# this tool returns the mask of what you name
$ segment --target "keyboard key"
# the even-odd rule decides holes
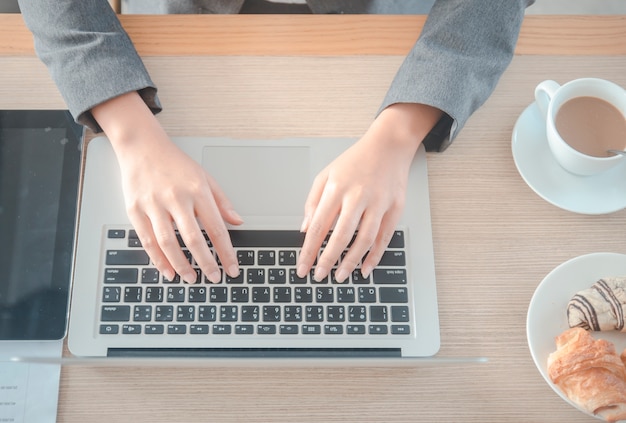
[[[302,321],[302,307],[300,306],[296,306],[290,305],[288,306],[284,306],[283,315],[284,313],[284,321],[289,322],[297,322]]]
[[[119,287],[104,287],[103,290],[103,294],[102,301],[105,302],[120,302],[121,298],[121,288]]]
[[[406,288],[401,287],[397,288],[393,287],[381,287],[379,292],[380,294],[380,301],[384,303],[408,303],[408,292]]]
[[[242,313],[242,317],[241,320],[245,322],[254,322],[259,321],[260,317],[260,307],[255,305],[253,306],[242,306],[241,309]]]
[[[378,268],[373,270],[373,279],[375,284],[406,284],[407,282],[406,269],[382,269]]]
[[[167,302],[184,302],[185,298],[185,288],[183,287],[168,287],[167,292]]]
[[[188,297],[189,301],[193,303],[198,302],[206,302],[207,294],[207,289],[204,287],[199,287],[191,286],[193,287],[189,287]]]
[[[268,322],[276,322],[280,321],[281,317],[281,307],[279,306],[264,306],[263,309],[263,321]]]
[[[137,283],[138,277],[138,268],[105,268],[104,283],[111,284],[132,284]]]
[[[386,325],[369,325],[368,329],[370,334],[386,334],[388,333],[388,329]]]
[[[236,253],[239,265],[242,266],[250,266],[255,264],[255,255],[253,250],[237,250]]]
[[[101,312],[101,316],[100,320],[104,322],[115,322],[130,321],[130,306],[103,306]]]
[[[316,302],[321,303],[329,303],[334,301],[334,288],[330,287],[316,287]]]
[[[376,302],[376,289],[372,287],[359,287],[358,290],[358,296],[359,302],[364,303],[372,303]]]
[[[321,326],[319,325],[303,325],[302,328],[302,334],[310,335],[311,334],[321,334]]]
[[[345,310],[344,306],[327,306],[327,321],[332,322],[341,322],[345,320]]]
[[[170,324],[168,325],[167,326],[167,333],[170,334],[184,334],[188,331],[186,325],[174,324]]]
[[[352,273],[352,283],[355,284],[369,284],[371,281],[371,275],[366,278],[364,278],[362,274],[360,269],[355,269]]]
[[[217,320],[217,307],[215,306],[199,306],[198,309],[198,321],[212,322]]]
[[[247,287],[242,287],[236,286],[238,287],[232,287],[231,290],[231,302],[236,303],[247,303],[249,300],[249,288]]]
[[[286,282],[286,270],[282,268],[272,268],[268,270],[268,283],[273,284],[285,284]]]
[[[264,284],[265,282],[265,269],[259,268],[251,268],[247,270],[246,280],[248,284]]]
[[[155,311],[155,320],[158,321],[173,321],[173,306],[156,306]]]
[[[275,251],[271,250],[260,250],[257,254],[257,264],[262,266],[275,265],[276,261]]]
[[[299,330],[299,329],[298,325],[289,324],[279,325],[279,332],[281,335],[283,334],[287,335],[292,334],[298,334]]]
[[[124,324],[123,326],[122,324],[122,333],[125,334],[140,334],[141,332],[141,325],[128,324]]]
[[[147,253],[143,250],[107,250],[106,255],[106,264],[115,266],[118,265],[148,265],[150,261]]]
[[[387,311],[387,306],[370,306],[370,311],[369,309],[370,317],[370,321],[375,322],[385,322],[388,320]]]
[[[143,268],[142,271],[141,279],[141,283],[150,284],[158,283],[160,275],[159,271],[155,268]]]
[[[275,303],[283,303],[292,302],[291,289],[290,287],[275,287],[273,290],[273,298]]]
[[[100,327],[99,333],[102,334],[118,334],[119,332],[119,326],[114,324],[101,324]]]
[[[152,315],[152,306],[147,306],[137,305],[139,306],[134,306],[133,313],[133,320],[136,321],[143,321],[141,322],[151,321]]]
[[[176,320],[180,322],[191,322],[195,320],[195,306],[190,306],[184,305],[186,306],[177,306],[177,311]]]
[[[225,277],[225,283],[230,284],[243,284],[244,282],[244,273],[240,271],[240,272],[237,277],[232,277],[226,274]]]
[[[213,326],[213,334],[220,335],[224,335],[231,334],[232,332],[232,328],[230,324],[216,324],[214,325]]]
[[[337,287],[337,302],[342,303],[354,303],[355,301],[355,289],[352,287]]]
[[[297,273],[296,269],[290,267],[289,272],[289,283],[292,284],[306,284],[308,280],[307,276],[300,278],[297,274]]]
[[[311,303],[313,300],[313,292],[312,288],[308,287],[296,287],[294,291],[294,298],[297,303]]]
[[[379,262],[378,266],[406,266],[406,260],[404,251],[398,250],[400,251],[388,250],[383,253],[383,254]]]
[[[266,303],[270,302],[270,289],[265,287],[261,288],[262,287],[254,287],[252,291],[252,301],[256,303]]]
[[[110,239],[114,239],[125,238],[126,231],[122,229],[109,229],[107,232],[107,237]]]
[[[346,328],[346,333],[349,334],[365,334],[366,330],[365,325],[347,325]]]
[[[259,325],[257,328],[257,333],[261,335],[274,334],[276,334],[276,325]]]
[[[401,230],[396,230],[393,235],[388,246],[388,248],[404,248],[405,244],[404,237],[404,232]]]
[[[212,286],[209,291],[209,298],[210,302],[217,302],[221,303],[223,302],[227,302],[228,296],[228,292],[226,287],[222,287]]]
[[[410,326],[408,325],[391,325],[391,333],[394,334],[406,334],[406,335],[410,334]]]
[[[196,325],[192,324],[189,328],[189,333],[192,334],[208,334],[209,332],[209,326],[207,325]]]
[[[391,321],[394,322],[408,322],[409,320],[409,310],[408,306],[391,306]]]
[[[324,317],[324,310],[322,306],[307,306],[305,309],[305,320],[308,322],[319,322],[323,321]]]
[[[238,307],[236,306],[220,306],[220,321],[225,322],[225,321],[230,322],[234,322],[238,320]]]
[[[324,325],[324,333],[327,334],[333,334],[338,335],[343,334],[343,326],[341,325],[336,325],[326,324],[328,325]]]
[[[297,257],[296,251],[294,250],[280,250],[278,254],[278,261],[281,266],[291,266],[296,265]]]
[[[364,306],[349,306],[348,311],[348,320],[351,322],[365,322],[367,317],[366,307]]]
[[[142,288],[140,287],[126,287],[124,290],[124,302],[141,302],[142,298]]]
[[[247,334],[254,334],[254,326],[252,325],[235,325],[235,334],[242,334],[246,335]]]
[[[152,286],[146,288],[146,299],[145,297],[146,302],[162,302],[163,300],[163,288],[161,287],[152,287]]]
[[[145,333],[148,334],[155,334],[153,335],[159,334],[163,334],[164,332],[164,326],[159,324],[154,324],[150,325],[146,325],[144,329]]]

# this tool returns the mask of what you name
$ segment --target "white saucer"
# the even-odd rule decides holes
[[[555,337],[570,327],[567,321],[567,305],[570,299],[579,291],[588,288],[601,278],[612,276],[626,276],[626,255],[615,253],[593,253],[571,259],[553,269],[542,281],[537,287],[529,305],[526,325],[528,345],[535,365],[549,386],[564,400],[585,413],[563,394],[557,386],[552,383],[548,375],[547,366],[547,361],[549,354],[556,350]],[[614,344],[619,355],[626,347],[626,333],[614,331],[592,332],[594,339],[606,339]]]
[[[541,197],[550,203],[565,210],[583,214],[607,214],[626,208],[626,162],[598,175],[586,176],[577,176],[563,169],[555,160],[549,148],[545,132],[545,124],[537,106],[534,102],[525,109],[516,122],[512,136],[512,153],[518,171],[527,184]]]

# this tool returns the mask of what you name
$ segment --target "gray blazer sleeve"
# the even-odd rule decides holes
[[[79,123],[86,125],[97,132],[102,131],[90,112],[91,108],[107,100],[128,92],[138,91],[150,109],[155,113],[162,109],[156,94],[156,88],[130,40],[110,6],[107,0],[20,0],[19,5],[26,24],[33,34],[37,54],[48,68],[71,113]]]
[[[494,89],[500,77],[511,61],[526,7],[531,4],[533,0],[438,0],[432,7],[420,36],[398,71],[383,102],[381,110],[395,103],[421,103],[436,107],[447,113],[424,141],[427,151],[443,151],[451,142],[473,112],[485,102]]]

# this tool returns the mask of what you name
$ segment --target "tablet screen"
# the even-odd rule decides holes
[[[49,111],[14,110],[0,112],[0,340],[42,340],[61,339],[65,336],[73,253],[75,222],[80,171],[82,128],[75,123],[67,111]]]

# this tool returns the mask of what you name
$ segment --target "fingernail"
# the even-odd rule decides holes
[[[304,265],[302,264],[297,266],[297,273],[298,277],[302,278],[306,276],[308,272],[308,268]]]
[[[232,208],[229,212],[231,215],[231,217],[241,222],[243,222],[243,220],[241,216],[233,209]]]
[[[197,274],[193,271],[188,271],[190,272],[184,272],[186,273],[182,276],[184,281],[188,283],[193,284],[195,283],[197,278]]]
[[[219,271],[215,271],[211,273],[206,277],[213,283],[217,283],[221,282],[221,272]]]
[[[365,266],[361,268],[361,273],[363,277],[364,278],[368,278],[372,270],[372,267],[370,266]]]
[[[231,265],[228,269],[228,275],[232,277],[236,277],[239,276],[240,271],[237,265]]]
[[[163,272],[163,277],[168,280],[171,281],[173,280],[175,276],[175,272],[171,271],[172,270],[167,270]]]
[[[307,215],[306,215],[303,220],[303,221],[301,225],[300,232],[306,232],[306,231],[308,227],[309,220],[309,216]]]
[[[318,282],[322,280],[327,274],[327,270],[322,266],[317,266],[314,273],[314,279]]]
[[[340,268],[336,271],[335,276],[335,278],[337,282],[344,282],[348,276],[350,274],[349,273],[346,269],[342,268]]]

